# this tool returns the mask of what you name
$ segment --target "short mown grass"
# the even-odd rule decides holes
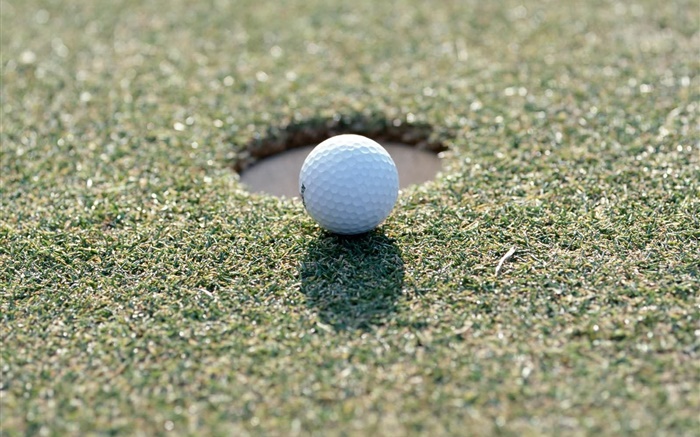
[[[3,435],[173,434],[182,435],[627,435],[695,435],[700,427],[700,31],[697,1],[426,2],[238,1],[1,1],[0,256],[0,427]],[[432,182],[404,190],[390,218],[377,231],[355,238],[340,238],[319,230],[297,201],[247,193],[233,170],[248,145],[285,126],[359,115],[378,124],[433,126],[432,138],[448,147],[443,172]],[[496,276],[495,267],[512,246],[516,251]]]

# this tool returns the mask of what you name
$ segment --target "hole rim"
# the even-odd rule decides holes
[[[357,113],[337,114],[331,117],[314,117],[277,126],[270,126],[264,135],[256,135],[248,141],[234,159],[232,166],[235,172],[240,175],[248,169],[266,158],[294,149],[307,146],[314,146],[326,139],[341,134],[356,134],[365,136],[381,143],[397,143],[438,154],[449,150],[445,140],[445,132],[436,129],[427,122],[408,122],[399,118],[389,118],[383,115],[369,115]]]

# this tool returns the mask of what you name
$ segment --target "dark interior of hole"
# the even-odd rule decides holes
[[[311,145],[315,145],[332,136],[349,133],[364,135],[379,142],[393,142],[406,144],[437,153],[447,149],[442,142],[437,139],[433,127],[427,124],[398,122],[379,117],[371,117],[363,115],[352,115],[350,116],[338,116],[331,118],[315,118],[278,127],[270,127],[266,134],[249,142],[234,164],[234,169],[239,173],[261,159],[295,148]]]

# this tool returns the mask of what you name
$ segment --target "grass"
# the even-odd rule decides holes
[[[2,74],[0,197],[1,427],[3,435],[161,434],[196,435],[615,434],[694,435],[700,425],[700,134],[699,17],[698,2],[515,2],[333,2],[320,0],[283,2],[63,1],[0,2]],[[287,127],[359,115],[378,124],[433,125],[433,139],[449,147],[443,173],[433,182],[404,190],[392,215],[376,232],[349,240],[321,232],[298,202],[246,193],[233,169],[249,144]],[[496,276],[497,263],[513,245],[517,250]]]

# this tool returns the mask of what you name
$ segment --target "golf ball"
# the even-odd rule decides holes
[[[329,138],[315,147],[307,157],[300,171],[299,188],[303,203],[310,216],[325,229],[337,234],[350,235],[368,232],[384,221],[392,210],[398,196],[398,172],[395,164],[386,150],[379,143],[360,135],[344,134]]]

